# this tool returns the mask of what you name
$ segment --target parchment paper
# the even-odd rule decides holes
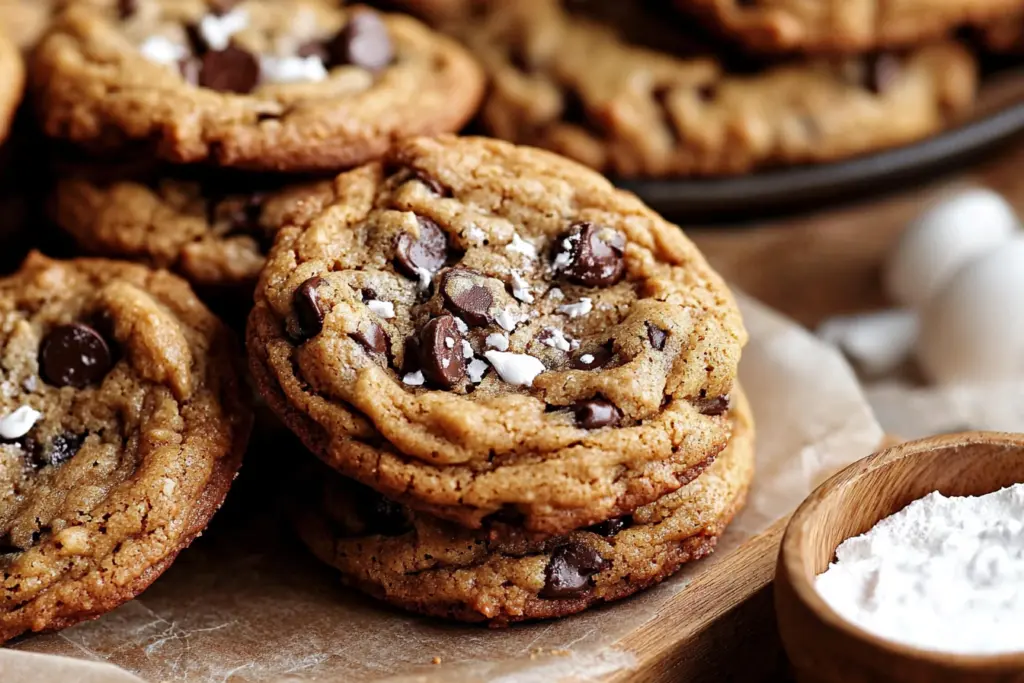
[[[693,579],[753,535],[793,509],[820,481],[841,467],[874,451],[883,436],[849,366],[836,352],[796,326],[747,298],[741,301],[751,338],[740,371],[758,423],[758,475],[747,507],[720,543],[715,555],[643,595],[567,619],[496,630],[447,624],[398,612],[341,587],[329,569],[318,565],[292,538],[272,503],[283,461],[311,456],[294,449],[268,447],[268,440],[260,438],[226,504],[206,534],[181,555],[173,567],[142,596],[99,619],[58,633],[25,637],[0,651],[0,679],[3,683],[78,681],[89,683],[129,683],[171,681],[266,683],[284,681],[413,681],[490,680],[508,683],[596,680],[634,664],[631,654],[615,648],[613,643],[645,623]]]

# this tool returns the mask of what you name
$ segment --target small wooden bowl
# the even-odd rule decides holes
[[[792,517],[783,539],[775,579],[775,600],[780,634],[800,683],[825,683],[1024,682],[1024,653],[992,656],[963,656],[921,650],[881,639],[848,622],[829,607],[814,588],[813,579],[827,568],[840,542],[867,531],[879,521],[935,490],[945,495],[982,495],[1024,481],[1024,434],[974,433],[939,436],[896,446],[858,462],[827,481],[804,502]]]

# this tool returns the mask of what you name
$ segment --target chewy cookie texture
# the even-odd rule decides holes
[[[302,223],[281,228],[260,280],[248,331],[251,370],[266,401],[315,453],[341,472],[415,509],[474,528],[547,537],[632,512],[693,480],[727,444],[731,429],[726,415],[745,333],[730,292],[683,233],[595,173],[556,155],[489,139],[444,137],[400,143],[385,160],[337,177],[332,198]]]
[[[45,133],[104,152],[140,144],[151,146],[154,155],[174,163],[208,162],[223,166],[280,171],[334,171],[369,161],[383,153],[396,137],[458,130],[473,115],[482,93],[483,77],[474,60],[455,42],[431,31],[411,17],[346,6],[327,0],[131,0],[72,3],[58,18],[36,51],[32,81]]]
[[[337,568],[345,583],[398,606],[431,615],[499,626],[522,620],[558,617],[577,612],[595,604],[620,599],[665,579],[686,564],[710,554],[729,521],[743,505],[754,467],[754,432],[748,405],[742,393],[736,390],[729,417],[733,425],[730,444],[698,480],[628,515],[542,542],[504,541],[408,510],[338,476],[319,474],[300,484],[295,524],[302,539],[322,561]]]
[[[171,274],[120,262],[97,260],[54,261],[33,253],[18,273],[0,281],[0,339],[3,345],[3,406],[0,412],[0,578],[0,642],[24,632],[61,628],[97,616],[134,597],[159,576],[204,527],[220,505],[237,470],[248,438],[251,420],[231,334],[193,295],[187,284]]]

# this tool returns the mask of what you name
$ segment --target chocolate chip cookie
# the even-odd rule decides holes
[[[476,63],[460,46],[405,15],[384,15],[364,7],[342,7],[328,0],[165,0],[99,1],[73,5],[56,20],[53,30],[39,47],[33,77],[45,132],[103,152],[133,144],[152,145],[155,156],[173,162],[210,162],[222,166],[295,172],[347,168],[380,156],[396,137],[458,130],[474,113],[482,93],[483,78]]]
[[[33,253],[18,273],[0,281],[0,310],[3,376],[0,404],[0,566],[0,642],[25,632],[62,628],[108,611],[144,590],[201,531],[221,503],[240,464],[251,421],[237,369],[235,345],[225,327],[202,306],[185,282],[171,274],[121,262],[98,260],[53,261]]]
[[[592,171],[553,154],[490,139],[444,137],[400,143],[385,160],[339,176],[320,214],[281,229],[259,282],[248,330],[251,368],[263,396],[308,447],[341,472],[410,506],[474,528],[507,524],[549,536],[631,512],[692,480],[725,446],[731,429],[725,414],[746,334],[730,292],[681,231]]]
[[[253,176],[225,177],[225,173],[188,172],[157,168],[147,179],[121,172],[114,179],[102,180],[88,169],[58,179],[50,207],[56,223],[74,238],[80,248],[93,255],[134,260],[176,272],[198,288],[237,289],[249,297],[278,226],[288,221],[292,212],[315,211],[318,207],[317,197],[332,197],[329,182],[288,185],[277,176]]]
[[[805,61],[766,66],[719,61],[690,35],[673,29],[671,22],[631,4],[629,13],[615,0],[592,0],[587,13],[566,11],[558,0],[493,0],[490,10],[451,27],[479,57],[490,78],[490,91],[480,116],[485,130],[496,137],[550,149],[620,178],[739,174],[765,167],[835,160],[908,143],[937,132],[972,105],[976,88],[976,62],[970,53],[953,42],[918,47],[906,53]]]
[[[979,28],[976,35],[985,51],[995,54],[1004,55],[1017,55],[1024,54],[1024,14],[1016,14]]]
[[[17,110],[22,98],[25,80],[25,70],[21,55],[17,46],[4,34],[0,32],[0,144],[7,138]]]
[[[388,602],[416,612],[501,627],[516,621],[557,617],[579,612],[594,604],[620,599],[662,581],[686,564],[710,554],[728,523],[743,505],[754,468],[754,429],[744,395],[736,390],[730,417],[734,426],[730,445],[696,481],[628,515],[542,542],[494,540],[484,532],[474,532],[404,508],[335,475],[317,476],[297,490],[306,506],[295,516],[300,537],[322,561],[339,569],[343,582]]]
[[[856,52],[912,46],[948,35],[959,26],[984,23],[1020,10],[1020,3],[1015,0],[869,0],[680,0],[675,0],[676,5],[685,12],[703,18],[714,28],[736,39],[750,49],[773,52],[782,51]]]

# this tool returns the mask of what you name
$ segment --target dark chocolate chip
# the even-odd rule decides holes
[[[614,536],[623,530],[631,526],[633,521],[631,516],[628,515],[623,517],[613,518],[586,528],[586,530],[604,537],[610,537]]]
[[[411,234],[404,232],[398,235],[395,241],[395,264],[402,273],[411,278],[418,279],[420,268],[432,274],[440,270],[447,258],[448,244],[446,235],[436,223],[428,218],[418,217],[419,237],[415,237]]]
[[[611,563],[603,559],[598,552],[589,546],[579,542],[570,542],[555,549],[545,571],[545,585],[540,593],[540,597],[548,599],[562,599],[576,597],[584,593],[591,587],[591,576],[609,567]]]
[[[581,352],[571,359],[570,363],[571,369],[582,370],[594,370],[602,368],[610,362],[613,356],[612,350],[605,346],[589,351]],[[591,356],[593,360],[589,363],[585,363],[582,359],[586,356]]]
[[[488,325],[493,321],[489,311],[493,303],[493,296],[490,291],[479,283],[485,279],[484,275],[468,269],[456,268],[446,272],[441,281],[441,292],[446,307],[464,320],[468,325],[478,327]]]
[[[698,87],[697,91],[697,95],[700,100],[704,102],[710,102],[717,98],[719,91],[717,83],[707,83]]]
[[[230,44],[225,50],[207,52],[202,56],[199,77],[199,85],[217,91],[244,94],[251,92],[259,82],[260,70],[259,63],[255,56],[247,51]]]
[[[76,435],[68,433],[55,436],[47,445],[40,442],[33,442],[34,448],[33,456],[36,462],[40,467],[51,466],[56,467],[71,459],[79,450],[85,438],[84,435]]]
[[[76,323],[57,327],[50,331],[42,343],[39,360],[42,377],[49,384],[60,387],[68,386],[82,388],[102,380],[112,366],[112,358],[109,346],[102,336],[94,329],[84,324]]]
[[[21,548],[13,543],[10,533],[7,533],[0,537],[0,555],[5,555],[23,552],[27,548]]]
[[[485,518],[484,527],[496,524],[500,524],[521,527],[525,520],[525,515],[516,507],[509,504],[505,504],[497,511],[489,515]]]
[[[324,315],[317,289],[325,282],[320,276],[315,276],[303,282],[296,290],[293,296],[293,303],[299,328],[299,335],[303,341],[319,334],[323,327]]]
[[[403,506],[390,500],[377,492],[367,487],[361,486],[355,490],[355,496],[357,507],[357,513],[363,523],[367,533],[385,536],[398,536],[409,530],[410,525],[408,516]]]
[[[564,268],[564,272],[571,281],[590,287],[603,287],[613,285],[621,280],[626,269],[623,254],[625,240],[622,233],[588,222],[574,224],[566,238],[571,244],[568,263]]]
[[[584,429],[597,429],[605,427],[613,427],[619,424],[623,416],[621,411],[612,402],[602,399],[587,399],[576,402],[573,407],[577,424]]]
[[[446,314],[430,320],[420,333],[420,353],[421,369],[426,379],[436,385],[446,388],[452,388],[466,377],[466,366],[461,346],[462,337],[453,316]]]
[[[371,300],[379,300],[378,293],[373,288],[367,287],[361,288],[361,295],[363,303],[365,303]]]
[[[900,59],[891,53],[881,53],[869,56],[865,61],[865,77],[864,86],[874,94],[882,96],[897,79],[901,70]]]
[[[698,399],[695,404],[701,414],[708,416],[719,416],[727,412],[730,408],[731,402],[729,396],[720,396],[716,397]]]
[[[415,336],[411,336],[406,339],[404,347],[402,365],[401,369],[403,373],[414,373],[420,369],[420,340]]]
[[[655,350],[663,350],[665,345],[668,334],[666,331],[650,323],[646,323],[648,341]]]
[[[138,0],[118,0],[118,12],[119,16],[122,20],[127,19],[134,15],[138,10]]]
[[[388,336],[381,326],[375,323],[371,323],[365,330],[360,330],[354,333],[350,334],[350,337],[362,346],[369,352],[378,355],[383,354],[390,357],[390,341]]]
[[[353,11],[346,25],[328,44],[327,48],[332,66],[349,64],[373,71],[377,71],[386,67],[394,61],[394,50],[386,24],[380,15],[373,10],[364,9]]]

